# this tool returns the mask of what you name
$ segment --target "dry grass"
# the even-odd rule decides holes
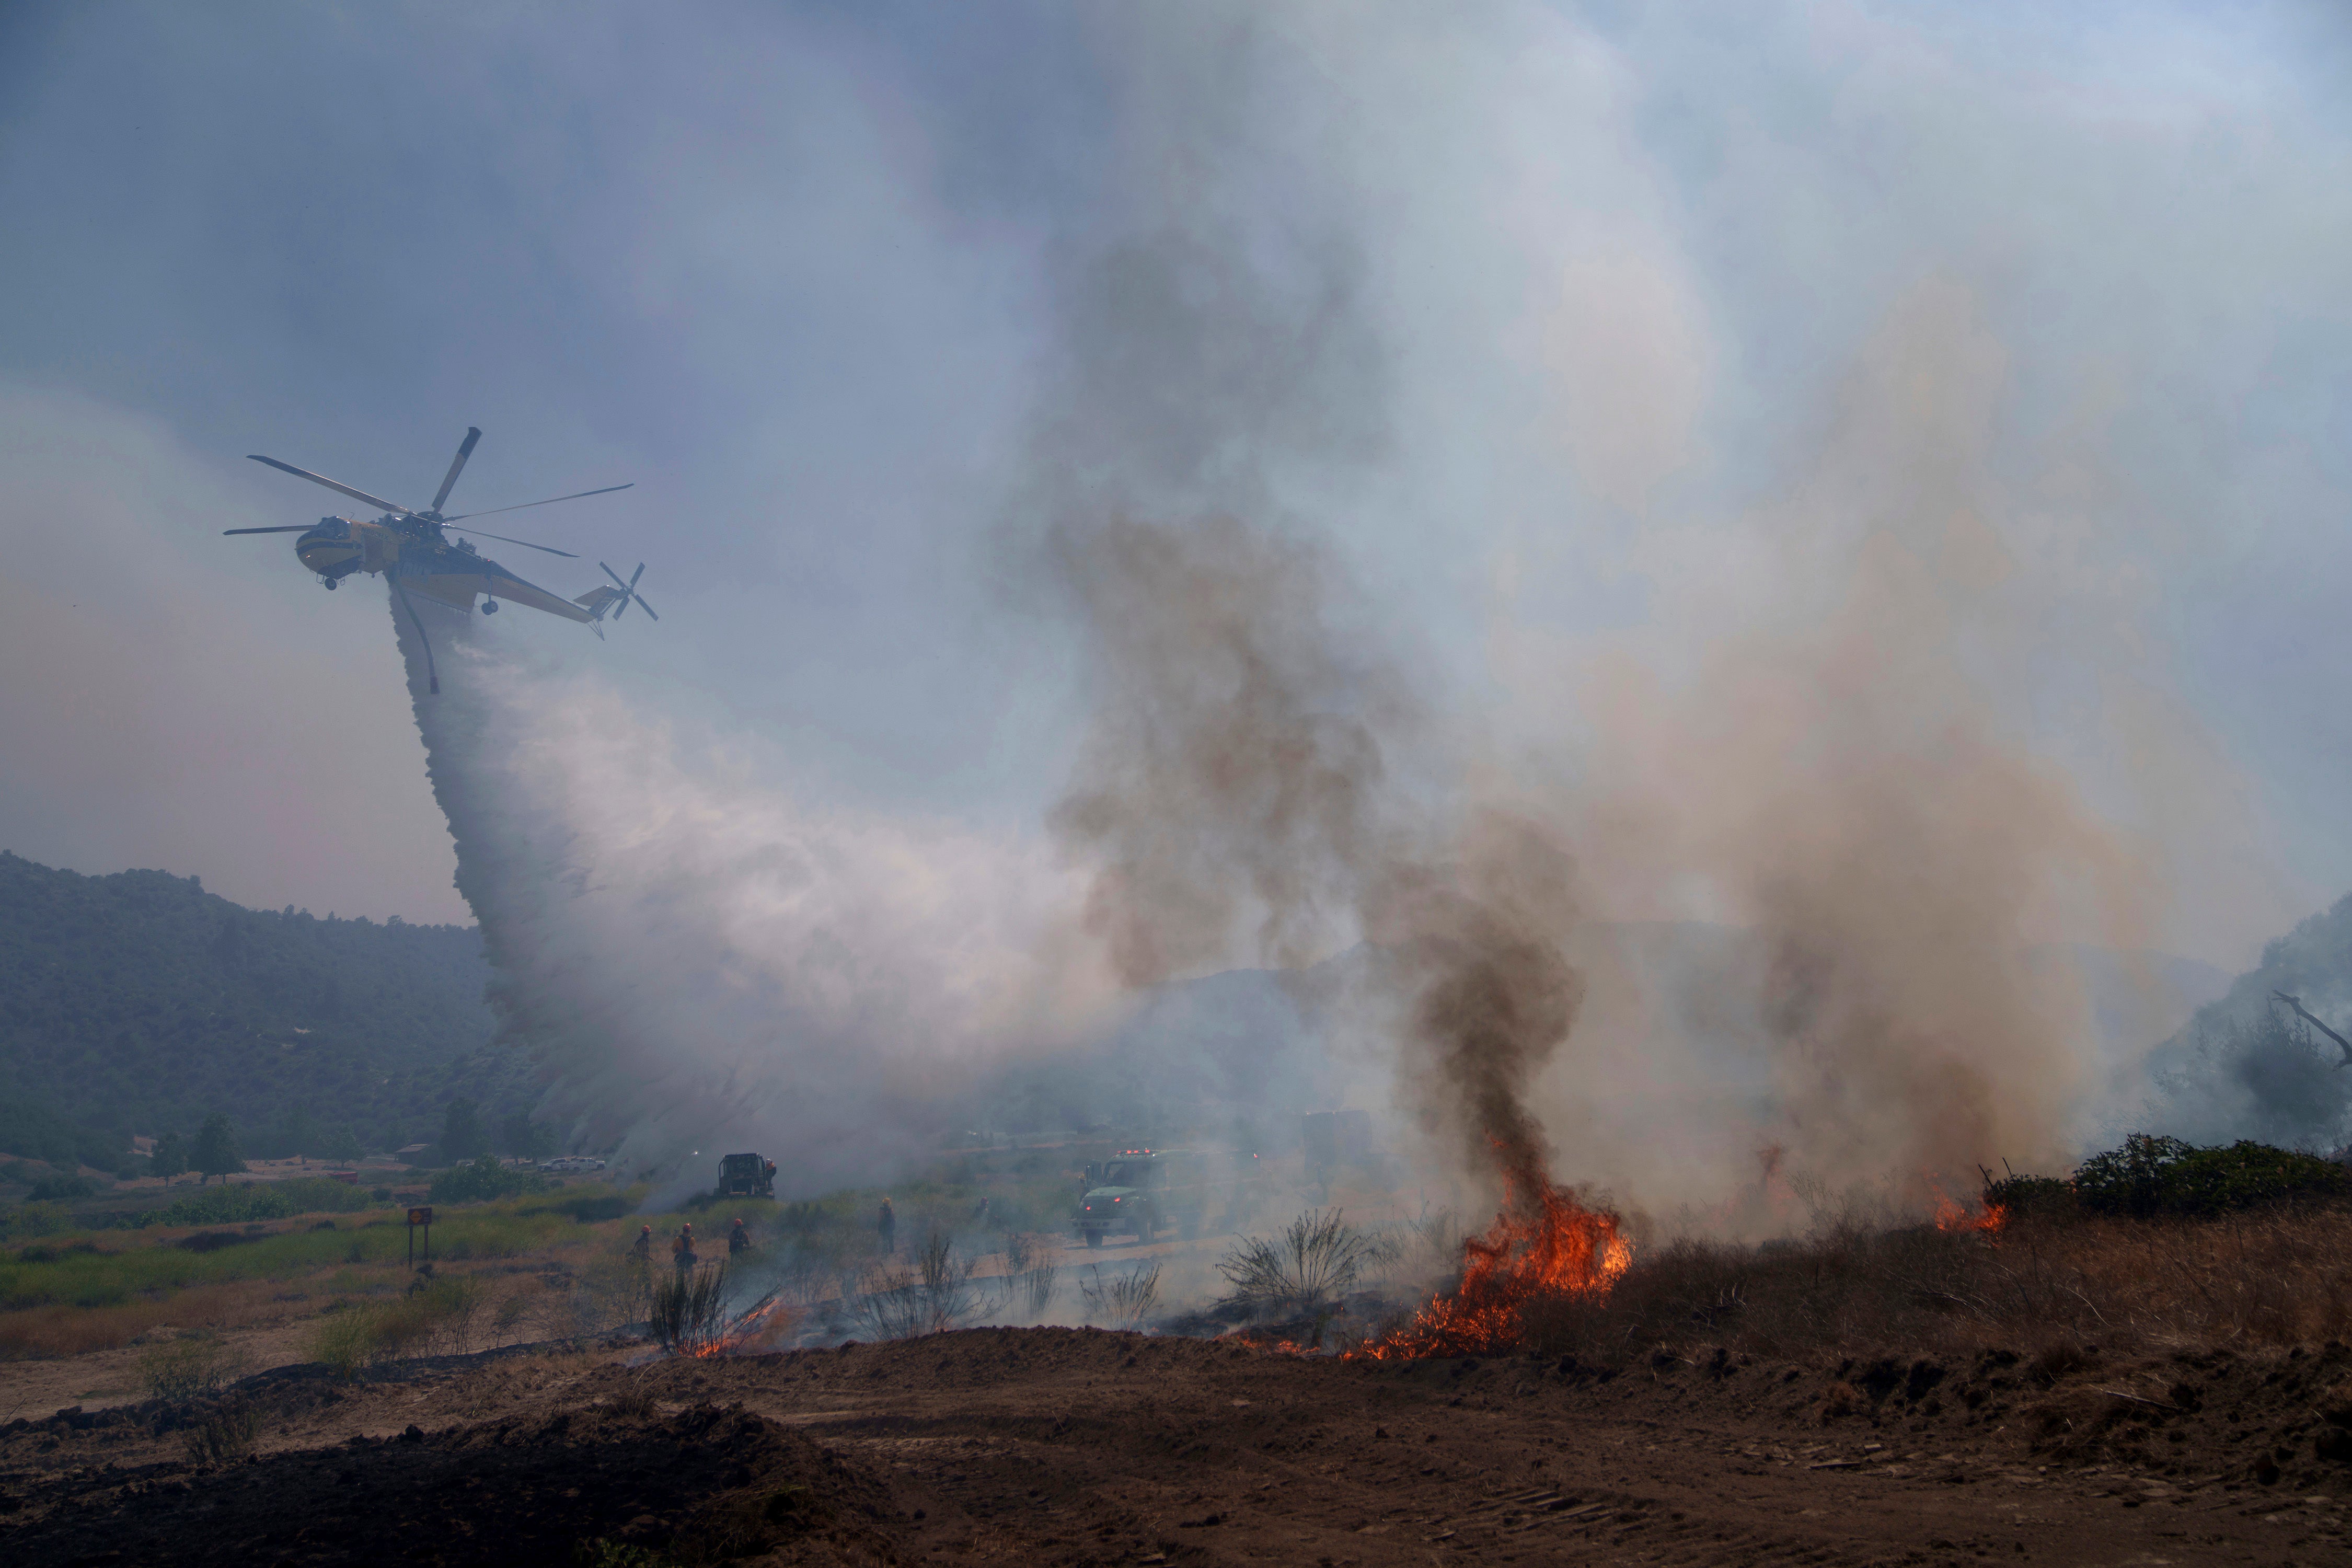
[[[89,1308],[58,1303],[0,1315],[0,1360],[64,1357],[119,1348],[164,1327],[196,1328],[221,1332],[283,1321],[305,1310],[278,1299],[289,1292],[286,1283],[268,1280],[240,1280],[193,1287],[163,1300],[139,1300],[118,1305]]]
[[[1753,1247],[1677,1240],[1643,1256],[1604,1301],[1547,1301],[1528,1312],[1532,1349],[1605,1363],[1663,1352],[1692,1359],[1704,1347],[1771,1357],[1887,1351],[1961,1352],[2003,1347],[2052,1356],[2092,1342],[2116,1351],[2280,1345],[2352,1338],[2352,1208],[2331,1204],[2193,1220],[2017,1220],[1997,1235],[1834,1225],[1801,1242]]]

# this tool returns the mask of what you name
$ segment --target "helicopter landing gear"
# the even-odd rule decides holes
[[[323,579],[323,584],[328,591],[335,591],[339,586],[339,581],[331,577]]]
[[[496,614],[500,607],[497,601],[486,598],[481,607],[483,615]]]

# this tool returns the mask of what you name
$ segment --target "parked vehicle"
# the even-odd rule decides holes
[[[776,1164],[755,1152],[726,1154],[720,1162],[717,1194],[720,1196],[756,1196],[772,1198]]]

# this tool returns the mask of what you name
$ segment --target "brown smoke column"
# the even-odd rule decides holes
[[[1446,1131],[1471,1169],[1491,1170],[1499,1156],[1513,1192],[1524,1196],[1546,1188],[1544,1136],[1526,1100],[1530,1081],[1570,1036],[1584,988],[1561,947],[1577,920],[1574,867],[1563,846],[1532,819],[1490,812],[1451,825],[1440,807],[1418,807],[1387,762],[1427,739],[1421,713],[1401,676],[1335,626],[1342,590],[1332,566],[1315,548],[1219,516],[1188,526],[1120,519],[1058,530],[1052,552],[1097,656],[1095,725],[1077,781],[1054,819],[1058,833],[1099,866],[1087,912],[1128,984],[1144,986],[1232,962],[1238,950],[1280,968],[1297,968],[1357,938],[1377,949],[1379,973],[1400,1001],[1408,1079],[1432,1132]]]

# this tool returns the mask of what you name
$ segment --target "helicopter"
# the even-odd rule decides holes
[[[627,580],[600,560],[611,582],[568,601],[523,579],[478,552],[469,540],[449,541],[445,532],[469,533],[573,560],[572,552],[454,525],[460,521],[634,488],[626,484],[451,517],[440,511],[481,437],[480,429],[469,426],[429,509],[411,509],[275,458],[252,453],[248,458],[383,510],[373,521],[329,515],[314,524],[225,530],[224,536],[295,532],[296,556],[331,591],[356,571],[383,574],[401,601],[425,646],[431,692],[439,690],[431,644],[410,592],[470,615],[478,594],[484,614],[496,614],[501,598],[590,626],[600,638],[608,610],[616,623],[633,602],[656,621],[660,618],[635,590],[645,568],[641,562]]]

